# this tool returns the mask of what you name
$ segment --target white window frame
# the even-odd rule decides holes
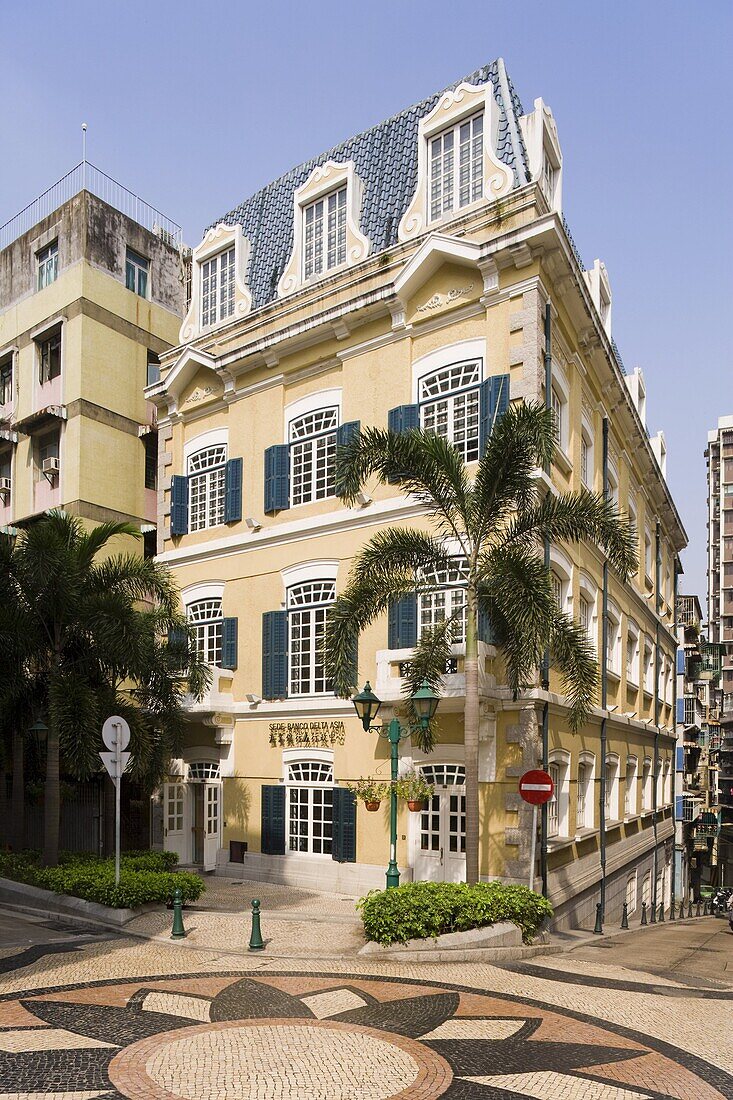
[[[128,290],[145,299],[150,299],[150,284],[151,264],[149,259],[127,245],[125,257],[125,285]],[[132,278],[133,286],[128,285],[130,272],[132,272]],[[141,290],[141,277],[143,286]]]
[[[620,763],[618,754],[612,753],[606,755],[605,766],[605,799],[606,825],[620,820],[619,813],[619,771]]]
[[[223,626],[223,609],[221,596],[205,596],[195,600],[190,600],[186,605],[186,618],[194,633],[197,652],[201,658],[213,667],[221,667]]]
[[[302,206],[302,282],[308,281],[345,266],[347,257],[347,229],[348,187],[345,183]]]
[[[651,695],[654,693],[654,644],[647,638],[645,638],[643,649],[643,689],[646,694]]]
[[[644,537],[644,551],[643,566],[646,579],[652,582],[653,562],[653,546],[651,533],[648,528],[645,528]]]
[[[484,110],[480,109],[442,129],[428,138],[428,219],[430,223],[437,222],[482,200],[484,187],[484,135],[485,119]]]
[[[594,434],[591,425],[584,417],[581,424],[580,441],[580,478],[582,486],[592,491],[595,483],[595,459]]]
[[[673,801],[672,790],[672,768],[670,759],[668,758],[664,761],[663,774],[663,805],[671,805]]]
[[[633,755],[627,757],[625,774],[624,793],[624,819],[628,819],[637,816],[638,810],[638,758]]]
[[[333,790],[335,786],[333,752],[317,750],[306,753],[291,750],[283,753],[283,776],[286,789],[286,817],[287,839],[286,851],[289,855],[331,859],[333,840]],[[293,830],[296,809],[305,809],[305,815],[299,818],[306,823],[306,834]],[[305,841],[304,847],[292,845],[302,837]],[[316,833],[317,824],[323,827]]]
[[[650,812],[653,808],[653,790],[652,786],[653,780],[653,760],[649,757],[645,757],[642,766],[642,813]]]
[[[576,801],[576,832],[594,828],[595,806],[594,794],[595,782],[595,756],[589,752],[581,752],[578,764]]]
[[[548,804],[548,838],[557,840],[567,838],[569,834],[569,779],[570,754],[563,750],[553,750],[550,754],[548,767],[554,783],[553,795]]]
[[[241,224],[228,225],[220,223],[206,231],[202,241],[192,252],[191,301],[179,334],[179,343],[184,344],[188,343],[201,333],[210,331],[219,324],[231,322],[244,316],[251,311],[252,297],[245,280],[250,252],[250,243],[244,235]],[[203,265],[213,258],[229,252],[234,248],[234,306],[232,312],[218,321],[203,326],[202,285]],[[217,304],[215,316],[220,316],[221,312]],[[211,313],[207,310],[207,320]]]
[[[453,628],[452,643],[465,645],[466,607],[466,584],[460,583],[463,577],[467,580],[468,567],[465,557],[456,556],[452,568],[424,578],[431,588],[418,592],[417,607],[417,619],[418,639],[426,628],[431,628],[460,611],[462,615]]]
[[[609,460],[607,473],[608,489],[608,500],[618,508],[619,504],[619,479],[618,472],[613,464]]]
[[[234,316],[236,300],[236,244],[232,243],[226,247],[198,261],[198,275],[200,282],[200,328],[204,331],[230,320]]]
[[[40,291],[55,282],[58,277],[59,255],[58,238],[38,250],[36,254],[36,289]]]
[[[290,470],[290,507],[335,497],[335,464],[337,448],[337,434],[340,421],[340,408],[337,404],[302,413],[291,419],[288,428],[288,435]],[[312,426],[303,434],[297,434],[307,422]],[[318,421],[319,416],[321,420],[320,427]]]
[[[0,355],[0,375],[10,379],[6,387],[5,384],[0,391],[0,408],[6,405],[11,405],[13,401],[15,377],[15,355],[12,351],[4,355]]]
[[[627,907],[627,915],[630,915],[636,911],[637,907],[637,872],[635,871],[627,877],[625,892],[625,900]]]
[[[331,577],[314,577],[291,584],[286,590],[286,604],[288,615],[288,691],[289,697],[317,696],[330,695],[333,691],[332,684],[326,679],[320,651],[320,646],[325,626],[327,609],[332,605],[336,597],[335,579]]]
[[[618,608],[613,602],[609,600],[608,607],[607,648],[607,672],[616,677],[620,678],[620,648],[621,626],[621,614]]]
[[[631,684],[637,688],[639,684],[639,673],[640,657],[639,648],[640,634],[638,625],[631,619],[627,618],[626,641],[626,678],[627,684]]]
[[[483,377],[483,359],[479,357],[470,357],[441,365],[433,370],[421,374],[418,387],[418,400],[420,423],[423,430],[436,432],[450,442],[466,462],[476,462],[480,457],[480,388]],[[431,385],[437,392],[430,393]]]
[[[187,457],[186,468],[188,483],[188,504],[189,520],[188,527],[190,533],[223,525],[225,521],[226,467],[228,453],[227,442],[208,445],[192,452]]]

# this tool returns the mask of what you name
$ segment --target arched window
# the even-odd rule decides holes
[[[582,752],[578,766],[576,821],[576,832],[585,829],[592,829],[594,825],[594,801],[593,797],[594,783],[595,759],[592,753]]]
[[[569,754],[561,750],[555,750],[550,756],[548,769],[553,781],[554,788],[552,797],[548,805],[548,837],[564,837],[568,835],[568,813],[569,793],[568,788]]]
[[[644,758],[642,770],[642,810],[646,812],[653,808],[652,781],[652,760],[648,757]]]
[[[450,365],[423,376],[420,380],[418,389],[421,427],[425,430],[433,431],[450,441],[466,462],[478,461],[479,455],[479,390],[481,379],[481,359],[472,359]]]
[[[639,627],[632,619],[627,619],[626,646],[626,678],[628,684],[638,685],[639,681],[639,666],[640,662],[639,647]]]
[[[581,570],[579,578],[578,620],[585,631],[589,641],[597,650],[598,646],[598,629],[597,614],[598,586],[588,574]]]
[[[627,757],[625,778],[624,797],[624,816],[627,818],[635,816],[637,812],[637,805],[638,797],[637,792],[638,762],[637,757],[633,756]]]
[[[336,406],[309,412],[291,421],[289,425],[290,462],[291,472],[291,506],[334,496],[335,491],[335,463],[337,444],[337,430],[339,422],[339,410]]]
[[[330,855],[332,851],[333,821],[333,787],[334,783],[332,758],[328,759],[324,758],[289,760],[286,765],[288,840],[288,851],[304,854],[319,855]]]
[[[202,761],[195,761],[188,764],[188,775],[189,781],[213,781],[220,779],[220,766],[219,762]]]
[[[423,578],[425,584],[431,586],[418,593],[418,635],[424,630],[433,628],[438,624],[455,615],[451,640],[455,643],[465,643],[467,563],[465,557],[456,557],[447,569],[425,574]]]
[[[606,651],[607,671],[616,676],[620,676],[620,638],[621,618],[619,610],[610,600],[608,605]]]
[[[605,768],[605,811],[606,823],[618,821],[619,817],[619,757],[615,754],[610,754],[606,757]]]
[[[187,466],[189,498],[189,530],[193,532],[225,523],[226,471],[227,445],[224,443],[197,451],[189,456]]]
[[[328,694],[332,689],[332,684],[326,677],[321,650],[328,607],[336,600],[335,579],[309,581],[289,587],[287,594],[288,622],[289,633],[290,695]]]
[[[222,606],[222,598],[209,598],[195,601],[186,606],[186,616],[193,629],[197,651],[200,657],[211,665],[220,666],[222,657],[222,633],[223,629]]]

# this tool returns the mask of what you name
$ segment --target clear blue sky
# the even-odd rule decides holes
[[[183,226],[187,243],[196,244],[205,225],[276,175],[502,55],[527,110],[540,95],[554,110],[564,155],[564,207],[585,262],[599,256],[608,264],[614,295],[614,334],[629,370],[638,364],[646,372],[650,429],[664,428],[668,440],[668,478],[690,538],[682,585],[705,595],[705,448],[707,429],[733,408],[730,341],[733,166],[731,88],[733,7],[729,0],[598,2],[592,0],[440,2],[434,0],[247,2],[37,0],[30,4],[0,0],[0,29],[5,46],[0,74],[0,147],[4,152],[0,186],[0,223],[80,160],[80,123],[88,121],[88,158]]]

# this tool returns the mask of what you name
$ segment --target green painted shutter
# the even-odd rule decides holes
[[[478,639],[487,644],[495,645],[495,637],[488,611],[484,607],[479,607],[477,627],[478,627]]]
[[[332,858],[338,862],[356,862],[356,797],[348,788],[333,787],[333,831]]]
[[[289,446],[285,444],[271,446],[265,450],[264,459],[265,476],[264,495],[264,509],[266,513],[287,509],[289,505],[289,469],[290,463]]]
[[[273,699],[287,697],[288,667],[288,633],[287,612],[282,610],[263,613],[262,684],[263,699]]]
[[[242,458],[234,458],[227,461],[225,475],[225,524],[242,521],[242,492],[243,462]]]
[[[419,406],[416,404],[412,405],[402,405],[388,411],[388,427],[390,431],[400,434],[419,427]],[[399,472],[388,477],[388,482],[391,484],[399,483],[401,476]]]
[[[283,855],[285,851],[285,841],[286,837],[285,820],[286,790],[283,785],[263,785],[261,789],[262,800],[261,821],[261,850],[263,854],[274,854]]]
[[[359,434],[360,426],[360,421],[342,423],[337,430],[337,446],[344,446],[351,442],[354,437]]]
[[[394,649],[413,648],[417,643],[417,595],[410,594],[390,605],[388,613],[388,649]]]
[[[507,374],[490,377],[480,384],[480,453],[483,454],[494,425],[501,415],[508,409],[509,401],[510,376]]]
[[[186,534],[188,530],[188,478],[184,476],[174,475],[171,480],[171,535],[176,536]]]
[[[238,646],[238,621],[236,617],[225,617],[222,621],[222,650],[221,667],[224,669],[233,670],[237,669]]]

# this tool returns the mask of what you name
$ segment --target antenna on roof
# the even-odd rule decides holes
[[[83,187],[86,187],[86,143],[87,123],[83,121],[81,125],[82,135],[82,160],[83,182]]]

